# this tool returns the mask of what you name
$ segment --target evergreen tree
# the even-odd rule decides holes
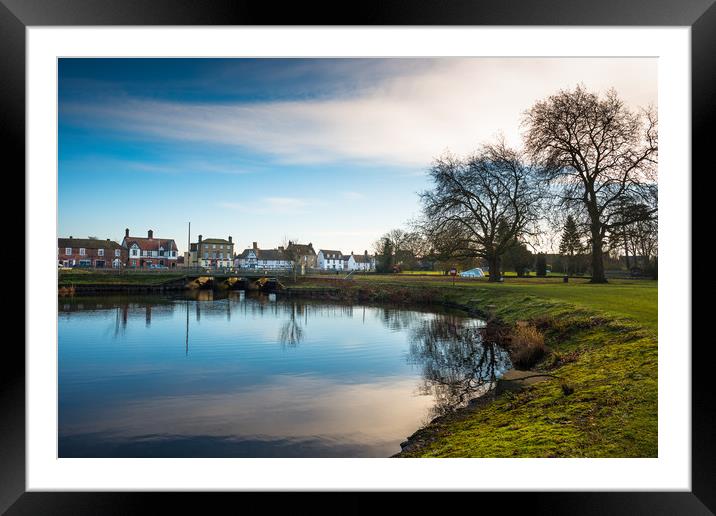
[[[575,221],[572,215],[568,215],[567,219],[564,226],[559,247],[559,253],[568,257],[566,272],[568,274],[573,271],[573,267],[574,255],[580,253],[583,248],[580,234]]]
[[[529,271],[534,259],[532,254],[524,243],[515,240],[513,244],[506,252],[504,256],[504,265],[513,269],[517,274],[520,277],[524,276],[526,271]]]
[[[382,240],[381,247],[376,266],[377,272],[393,272],[393,245],[390,238],[384,237]]]
[[[536,260],[536,275],[543,277],[547,275],[546,270],[546,256],[542,253],[538,253]]]

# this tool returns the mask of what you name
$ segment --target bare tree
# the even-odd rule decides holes
[[[483,146],[480,152],[464,160],[448,154],[435,160],[429,172],[435,187],[420,194],[423,207],[423,231],[430,239],[438,255],[455,259],[480,258],[487,260],[490,272],[489,281],[499,281],[501,277],[501,258],[515,240],[530,232],[532,225],[538,220],[538,207],[541,196],[541,189],[534,179],[532,172],[518,152],[507,147],[502,139],[495,144]]]
[[[284,257],[291,262],[291,270],[293,274],[293,281],[296,282],[298,273],[301,267],[301,255],[299,250],[296,246],[299,242],[284,235],[281,246]]]
[[[382,236],[372,245],[376,255],[382,257],[382,265],[380,268],[383,272],[387,272],[392,269],[393,265],[409,269],[415,266],[420,259],[425,255],[427,247],[427,241],[424,235],[417,231],[408,231],[398,228],[389,231]]]
[[[539,169],[540,176],[551,185],[559,206],[565,209],[575,209],[584,213],[588,221],[592,263],[592,283],[603,283],[607,282],[604,270],[604,247],[611,234],[618,233],[620,228],[640,220],[648,220],[656,215],[656,206],[648,204],[647,199],[653,196],[656,188],[656,169],[658,150],[658,123],[654,108],[633,112],[627,108],[614,90],[610,90],[602,97],[587,91],[581,84],[573,91],[564,90],[536,104],[525,113],[523,124],[526,128],[525,145],[527,152]],[[624,209],[628,206],[649,206],[649,209]]]

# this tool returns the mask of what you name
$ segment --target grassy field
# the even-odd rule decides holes
[[[657,282],[653,280],[631,280],[613,279],[607,284],[591,284],[585,279],[570,279],[569,283],[563,283],[561,278],[527,278],[507,277],[504,283],[490,283],[484,278],[469,279],[456,278],[454,288],[450,277],[426,277],[402,275],[370,275],[356,276],[355,281],[400,286],[433,287],[455,290],[447,291],[450,296],[468,301],[473,293],[479,294],[481,300],[493,304],[499,301],[512,304],[519,298],[533,297],[544,302],[553,302],[560,305],[567,303],[577,307],[617,318],[628,318],[637,323],[656,330],[657,322]]]

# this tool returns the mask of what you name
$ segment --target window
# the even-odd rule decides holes
[[[204,259],[208,259],[208,254],[206,251],[204,254]]]
[[[119,249],[115,249],[115,254],[114,252],[115,257],[120,257],[121,255],[121,250]]]
[[[208,249],[208,244],[204,244],[204,249]]]
[[[65,255],[71,255],[72,253],[72,248],[65,248]]]
[[[98,249],[98,256],[102,256],[103,258],[104,254],[104,249]]]
[[[82,257],[83,256],[87,253],[85,253],[85,248],[79,248],[79,253]]]

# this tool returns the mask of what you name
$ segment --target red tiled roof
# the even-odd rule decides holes
[[[124,238],[122,245],[128,249],[135,243],[136,243],[141,250],[154,251],[158,251],[161,246],[165,250],[170,250],[177,251],[178,249],[173,239],[164,239],[156,237],[152,238],[128,236]]]
[[[101,240],[93,238],[92,239],[70,238],[58,238],[58,248],[71,248],[104,249],[114,249],[122,247],[116,242],[108,239],[106,240]]]

